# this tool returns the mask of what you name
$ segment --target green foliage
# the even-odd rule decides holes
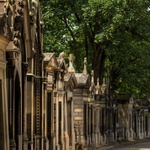
[[[150,94],[149,80],[150,80],[150,36],[150,14],[148,8],[150,5],[150,0],[78,0],[62,0],[64,1],[56,0],[45,0],[41,1],[43,13],[43,18],[45,23],[44,44],[44,50],[52,52],[59,53],[64,50],[67,54],[72,53],[75,55],[76,69],[78,71],[82,71],[83,67],[83,57],[87,56],[88,62],[88,66],[89,72],[92,68],[95,73],[95,79],[99,76],[101,80],[103,76],[110,77],[111,85],[114,91],[125,94],[130,93],[139,95],[144,96]]]

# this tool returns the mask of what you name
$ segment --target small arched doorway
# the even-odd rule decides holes
[[[18,72],[17,71],[14,83],[14,136],[16,144],[16,150],[20,150],[20,147],[21,145],[19,137],[22,133],[22,122],[21,117],[22,119],[21,115],[22,117],[22,107],[21,98],[21,94],[20,81]]]

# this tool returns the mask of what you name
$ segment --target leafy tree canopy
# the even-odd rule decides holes
[[[88,62],[88,66],[89,72],[92,68],[95,73],[95,81],[98,77],[102,80],[103,77],[106,77],[110,79],[111,86],[113,91],[120,93],[129,94],[136,94],[142,96],[148,96],[150,93],[149,81],[150,81],[150,18],[150,12],[148,8],[150,5],[150,0],[78,0],[41,0],[41,2],[43,13],[43,18],[45,23],[44,46],[45,51],[60,53],[60,52],[65,50],[66,54],[73,53],[75,57],[76,67],[76,71],[81,71],[82,67],[83,57],[87,57]]]

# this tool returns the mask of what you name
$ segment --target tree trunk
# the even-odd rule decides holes
[[[104,71],[104,67],[105,53],[101,46],[95,43],[94,45],[95,45],[93,48],[94,55],[93,56],[93,63],[94,77],[95,85],[97,82],[97,78],[101,79],[100,80],[100,83],[102,83],[102,80]]]
[[[88,54],[89,56],[88,49],[88,40],[86,35],[85,37],[85,45],[86,53],[87,63],[88,61]]]

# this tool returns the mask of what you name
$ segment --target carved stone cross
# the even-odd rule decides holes
[[[83,74],[86,75],[87,73],[87,58],[85,56],[84,61],[84,67]]]

